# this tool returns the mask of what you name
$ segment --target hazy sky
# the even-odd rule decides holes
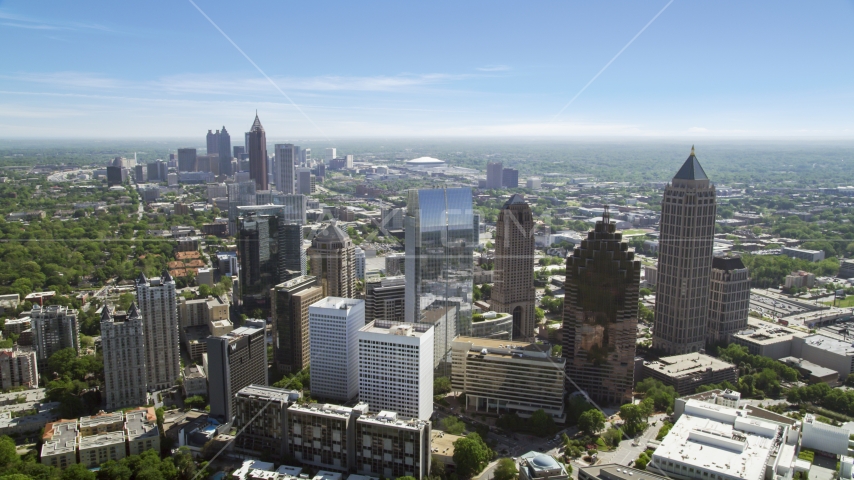
[[[854,137],[854,0],[823,0],[818,2],[690,0],[547,2],[393,2],[371,1],[345,2],[192,0],[251,60],[246,59],[189,0],[119,1],[58,1],[0,0],[0,137],[103,137],[196,136],[225,124],[233,136],[249,129],[257,108],[269,137],[424,136],[615,136]],[[614,60],[615,56],[661,11],[660,15]],[[580,91],[614,58],[613,62],[579,95]]]

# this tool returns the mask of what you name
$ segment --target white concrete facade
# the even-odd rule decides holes
[[[349,299],[337,297],[327,297],[309,307],[309,343],[311,363],[311,395],[321,398],[346,402],[356,397],[359,393],[358,360],[358,339],[359,329],[365,325],[365,305],[363,300]]]

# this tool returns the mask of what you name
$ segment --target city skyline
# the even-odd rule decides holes
[[[246,111],[260,109],[268,131],[321,138],[357,136],[517,136],[814,137],[854,138],[854,124],[848,114],[854,104],[846,80],[852,72],[851,62],[841,62],[854,35],[849,28],[854,12],[851,2],[826,2],[806,8],[797,4],[665,2],[622,3],[619,7],[578,3],[520,8],[508,5],[491,10],[486,23],[482,5],[419,5],[323,6],[266,4],[263,19],[218,1],[190,2],[118,6],[36,4],[11,1],[0,6],[1,38],[20,47],[6,53],[13,69],[0,78],[0,119],[5,135],[17,137],[154,137],[191,136],[214,115],[229,125],[245,124]],[[314,30],[319,20],[334,22],[348,18],[370,33],[338,42],[343,32],[319,36]],[[308,20],[291,27],[299,41],[283,43],[275,35],[275,20],[284,16]],[[257,65],[257,70],[233,45],[237,46]],[[204,15],[235,43],[230,43]],[[420,20],[399,23],[400,17]]]

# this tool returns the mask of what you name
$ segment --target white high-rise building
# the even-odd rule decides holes
[[[359,247],[355,247],[355,273],[357,279],[364,280],[365,275],[366,263],[366,255],[364,250]]]
[[[105,380],[104,389],[107,410],[144,405],[148,404],[147,397],[148,374],[146,368],[146,355],[144,325],[136,304],[132,304],[128,313],[114,316],[106,305],[102,310],[101,319],[101,346],[103,355]]]
[[[136,282],[137,299],[143,320],[145,331],[146,363],[148,374],[148,389],[159,390],[174,386],[180,375],[180,349],[176,286],[168,271],[164,271],[162,277],[148,279],[142,272]]]
[[[359,400],[370,405],[371,409],[377,411],[395,411],[402,416],[428,420],[433,413],[433,369],[434,329],[432,325],[421,323],[410,324],[377,320],[364,325],[358,332],[358,346]],[[312,386],[314,381],[312,369]]]
[[[292,144],[275,144],[275,161],[273,170],[275,187],[278,191],[287,194],[292,194],[296,193],[296,166],[300,161],[300,147]]]
[[[309,340],[311,364],[311,395],[321,398],[346,402],[354,398],[359,394],[358,346],[358,330],[365,325],[365,305],[363,300],[350,299],[337,297],[327,297],[309,307]]]
[[[337,154],[336,148],[326,148],[325,151],[325,161],[327,165],[335,158],[336,158]]]

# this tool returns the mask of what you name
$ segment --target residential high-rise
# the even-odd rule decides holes
[[[729,343],[731,335],[747,328],[750,298],[750,283],[749,272],[738,255],[731,257],[714,257],[712,262],[707,339],[708,343]]]
[[[355,248],[349,236],[333,223],[328,225],[313,238],[308,254],[311,262],[311,274],[317,277],[318,285],[322,286],[325,296],[348,298],[354,298],[356,293],[355,288],[356,274],[355,267]]]
[[[276,285],[272,291],[272,331],[274,350],[274,364],[279,371],[286,374],[298,372],[307,367],[310,360],[309,335],[309,306],[323,299],[322,288],[316,285],[316,278],[312,276],[301,276]]]
[[[250,179],[255,182],[257,190],[268,190],[267,152],[266,141],[266,134],[256,112],[256,116],[250,131],[251,132],[247,132],[247,145],[249,156],[249,165]]]
[[[533,280],[535,243],[534,236],[534,223],[532,210],[521,194],[514,194],[499,211],[496,227],[494,282],[491,305],[495,311],[513,314],[512,339],[533,339],[536,321],[534,312],[535,306],[535,292]]]
[[[15,387],[23,387],[27,389],[33,388],[37,388],[39,382],[36,352],[29,350],[22,350],[17,345],[11,348],[5,349],[0,349],[0,390],[7,391]]]
[[[159,390],[174,386],[180,376],[180,344],[176,286],[175,281],[165,269],[162,276],[149,279],[141,272],[136,282],[137,300],[145,328],[146,366],[148,374],[148,389]]]
[[[195,148],[178,148],[178,171],[183,172],[193,172],[197,171],[197,153]]]
[[[243,206],[251,206],[256,205],[257,195],[256,186],[254,181],[247,181],[227,184],[228,200],[228,208],[229,230],[230,234],[236,236],[238,227],[237,220],[239,213],[238,207]]]
[[[209,385],[210,416],[229,422],[235,414],[235,393],[252,384],[267,386],[267,363],[265,339],[265,329],[259,328],[240,327],[220,337],[207,337],[207,352],[208,358],[207,369]]]
[[[356,471],[364,476],[387,478],[413,477],[417,480],[425,480],[429,477],[431,457],[431,431],[430,422],[425,419],[405,418],[394,412],[383,411],[376,414],[360,415],[356,420],[355,443],[355,459]]]
[[[235,446],[237,450],[246,453],[260,455],[271,453],[278,456],[287,455],[287,412],[289,407],[300,399],[301,395],[299,391],[259,385],[250,385],[238,391],[235,396],[235,413],[233,426],[240,433],[235,439]]]
[[[219,132],[218,146],[219,160],[219,174],[224,175],[233,175],[232,166],[232,152],[230,135],[224,125]]]
[[[503,164],[500,162],[488,162],[487,167],[487,174],[486,189],[501,189],[503,182]]]
[[[79,330],[76,311],[63,306],[54,305],[42,307],[34,305],[30,314],[31,318],[31,327],[33,335],[33,341],[39,365],[44,373],[46,372],[47,360],[57,351],[67,348],[73,348],[79,352]]]
[[[309,339],[311,363],[311,393],[316,397],[346,402],[357,397],[359,393],[358,344],[359,329],[365,325],[364,300],[328,296],[309,307]]]
[[[364,280],[366,267],[366,254],[364,250],[359,247],[355,247],[354,251],[355,259],[355,272],[356,278],[360,280]]]
[[[365,317],[366,323],[375,320],[384,320],[398,322],[404,322],[405,294],[406,284],[404,276],[394,276],[390,277],[376,277],[370,281],[366,281],[365,288]]]
[[[103,307],[101,315],[101,346],[104,364],[104,393],[107,410],[144,405],[148,404],[148,373],[146,367],[145,331],[143,321],[135,302],[126,313],[113,315],[108,306]]]
[[[296,191],[296,165],[299,161],[300,151],[300,147],[292,144],[275,144],[274,178],[275,188],[282,193],[290,194],[301,193]]]
[[[457,335],[469,333],[473,298],[473,258],[474,244],[472,194],[470,188],[438,188],[409,191],[405,221],[405,256],[406,295],[405,319],[407,323],[427,322],[435,325],[437,367],[450,351],[450,343]]]
[[[508,188],[518,188],[519,184],[518,180],[519,174],[518,169],[506,168],[502,168],[502,186]]]
[[[393,411],[405,416],[428,421],[433,413],[433,366],[434,330],[432,325],[421,323],[411,324],[374,320],[363,326],[358,333],[358,386],[359,400],[368,404],[376,411]],[[312,387],[314,373],[312,368]]]
[[[314,175],[312,175],[310,168],[305,167],[297,168],[297,193],[308,195],[315,193],[316,188],[315,184],[316,180]]]
[[[566,360],[567,390],[582,390],[597,401],[613,404],[631,402],[638,319],[638,303],[641,266],[616,229],[616,223],[611,222],[606,205],[602,219],[567,259],[566,266],[565,297],[563,317],[563,356]]]
[[[709,308],[710,287],[716,212],[716,191],[697,159],[692,146],[691,154],[665,189],[662,200],[660,226],[658,272],[655,309],[655,328],[653,334],[653,347],[671,355],[696,352],[705,347]]]

